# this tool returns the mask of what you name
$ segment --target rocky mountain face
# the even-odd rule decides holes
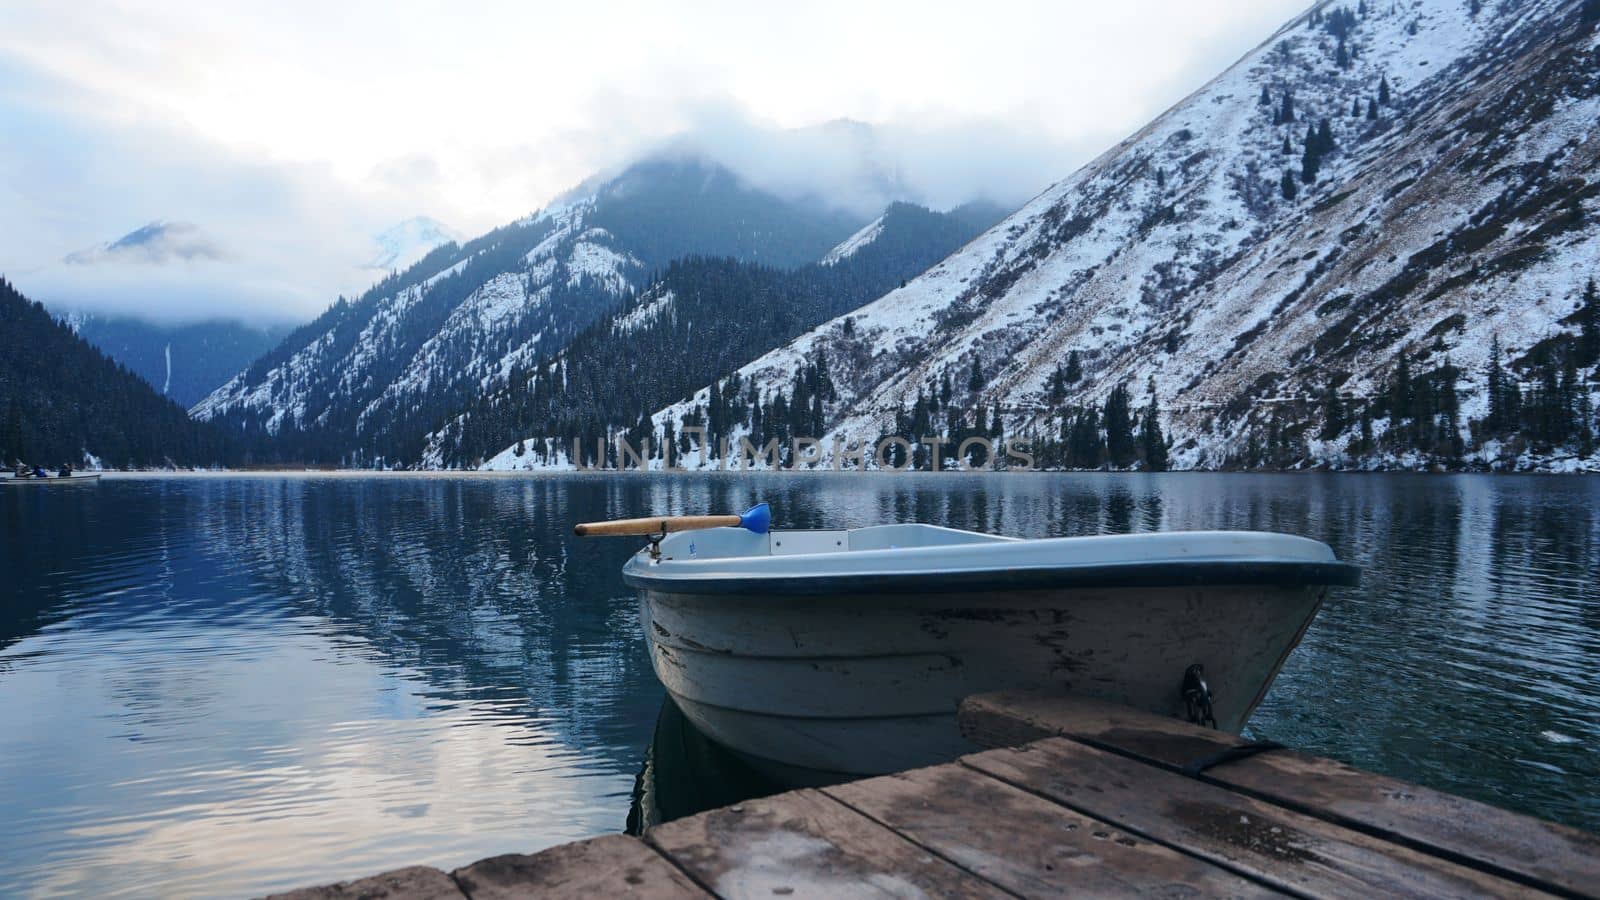
[[[790,201],[745,186],[725,169],[693,157],[651,159],[579,189],[540,213],[463,244],[445,243],[402,272],[387,278],[357,299],[340,301],[192,408],[194,418],[221,423],[228,433],[258,449],[257,458],[370,464],[418,458],[429,432],[450,414],[504,385],[508,377],[559,351],[574,336],[625,302],[672,260],[694,253],[786,266],[816,260],[864,222],[820,205]]]
[[[824,323],[731,374],[761,404],[789,390],[820,357],[833,361],[821,424],[833,438],[871,442],[887,434],[967,429],[1029,438],[1068,464],[1142,465],[1142,455],[1108,454],[1102,420],[1114,392],[1139,409],[1154,400],[1174,468],[1473,465],[1527,468],[1594,467],[1592,392],[1599,341],[1591,280],[1600,276],[1600,6],[1593,0],[1366,0],[1318,5],[1188,98],[921,276],[867,305]],[[656,433],[710,413],[720,382],[654,414]],[[1076,457],[1064,450],[1085,421],[1101,436]]]

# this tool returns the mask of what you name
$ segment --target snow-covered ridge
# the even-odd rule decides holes
[[[820,264],[826,266],[835,265],[869,245],[880,236],[884,228],[884,218],[880,216],[868,224],[835,247],[820,260]]]
[[[501,253],[498,242],[465,251],[402,289],[362,301],[353,340],[339,340],[343,324],[303,346],[253,384],[241,374],[195,406],[190,413],[203,421],[230,414],[258,416],[268,434],[279,434],[284,426],[329,425],[340,417],[353,417],[356,433],[417,411],[442,394],[486,390],[517,366],[531,362],[552,317],[562,317],[548,302],[558,290],[619,298],[637,287],[644,266],[629,253],[615,247],[612,234],[584,223],[594,203],[575,199],[513,225],[502,241],[534,239],[510,269],[485,270],[491,254]],[[458,280],[471,277],[474,285],[463,290]],[[438,324],[423,324],[435,316]]]
[[[1569,187],[1598,182],[1600,99],[1593,35],[1579,35],[1576,5],[1550,0],[1473,5],[1457,0],[1409,0],[1319,7],[1319,19],[1347,8],[1354,24],[1342,42],[1333,29],[1303,16],[1169,111],[910,284],[739,369],[770,398],[822,351],[834,360],[865,346],[867,364],[832,373],[841,398],[828,413],[836,437],[863,442],[891,432],[922,390],[944,378],[963,386],[975,362],[984,375],[982,388],[962,403],[1005,409],[1007,433],[1053,433],[1059,408],[1102,401],[1115,384],[1154,389],[1172,419],[1176,466],[1221,466],[1278,399],[1319,393],[1331,379],[1355,397],[1380,393],[1400,352],[1434,367],[1448,359],[1465,370],[1463,413],[1481,415],[1483,366],[1492,336],[1514,357],[1568,325],[1586,279],[1600,275],[1596,192]],[[1085,377],[1053,402],[1048,382],[1073,350],[1083,358]],[[1326,120],[1333,143],[1304,178],[1307,136]],[[676,422],[709,396],[703,388],[695,397],[656,413],[657,424]],[[1563,227],[1558,214],[1575,206],[1584,226]],[[1282,121],[1286,98],[1292,98],[1293,119]]]
[[[374,237],[377,252],[368,264],[368,268],[384,271],[397,271],[406,269],[420,260],[435,248],[460,239],[460,235],[452,229],[435,219],[424,216],[417,216],[399,223],[385,230]]]

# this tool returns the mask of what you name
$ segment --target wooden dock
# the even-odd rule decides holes
[[[948,764],[819,789],[797,790],[652,827],[644,839],[612,835],[525,855],[498,856],[451,872],[416,866],[357,881],[278,895],[296,900],[448,900],[526,897],[1106,897],[1600,897],[1600,837],[1275,746],[1265,747],[1183,722],[1081,698],[995,693],[969,698],[960,710],[963,733],[986,750]]]

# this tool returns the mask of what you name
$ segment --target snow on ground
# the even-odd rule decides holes
[[[862,228],[828,252],[820,261],[821,265],[832,266],[848,258],[877,239],[884,229],[883,217],[881,216]]]
[[[1217,465],[1242,437],[1239,429],[1215,428],[1216,411],[1241,397],[1265,410],[1280,398],[1322,389],[1330,370],[1346,379],[1342,391],[1364,397],[1380,391],[1400,350],[1432,367],[1447,359],[1467,370],[1463,411],[1482,415],[1481,372],[1493,336],[1512,357],[1564,328],[1585,278],[1600,276],[1600,230],[1592,227],[1543,241],[1539,252],[1516,267],[1481,272],[1483,262],[1527,251],[1547,217],[1524,217],[1480,253],[1449,255],[1448,235],[1468,232],[1531,167],[1558,164],[1594,179],[1600,99],[1592,93],[1555,97],[1547,114],[1513,125],[1494,148],[1502,164],[1488,176],[1464,172],[1458,160],[1488,139],[1461,126],[1521,84],[1543,57],[1534,44],[1567,9],[1554,1],[1485,5],[1478,15],[1456,0],[1374,4],[1351,35],[1349,68],[1336,66],[1338,40],[1300,18],[1193,95],[913,282],[740,368],[767,397],[790,386],[797,370],[825,350],[832,360],[866,348],[864,370],[832,373],[841,395],[835,433],[857,440],[883,433],[923,388],[946,376],[962,386],[975,359],[984,369],[987,385],[973,403],[1006,408],[1008,429],[1052,428],[1044,393],[1052,372],[1076,349],[1088,376],[1070,390],[1069,403],[1101,402],[1114,384],[1126,384],[1141,399],[1150,382],[1168,411],[1181,465]],[[1317,185],[1298,179],[1307,129],[1326,118],[1338,148],[1324,157]],[[1442,241],[1444,255],[1393,301],[1384,293]],[[706,389],[655,414],[656,423],[676,422],[709,397]],[[1373,122],[1366,109],[1386,79],[1393,99]],[[1294,95],[1295,123],[1273,124],[1286,92]],[[1280,184],[1287,172],[1299,197],[1287,199]]]

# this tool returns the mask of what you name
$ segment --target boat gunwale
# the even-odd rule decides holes
[[[912,572],[875,572],[763,575],[710,572],[654,575],[631,562],[623,570],[624,581],[634,588],[667,594],[838,595],[927,593],[937,594],[1060,589],[1089,589],[1232,586],[1301,586],[1354,587],[1360,584],[1361,569],[1354,564],[1336,561],[1228,558],[1212,559],[1197,558],[1166,561],[1142,561],[1014,567],[988,567]]]

